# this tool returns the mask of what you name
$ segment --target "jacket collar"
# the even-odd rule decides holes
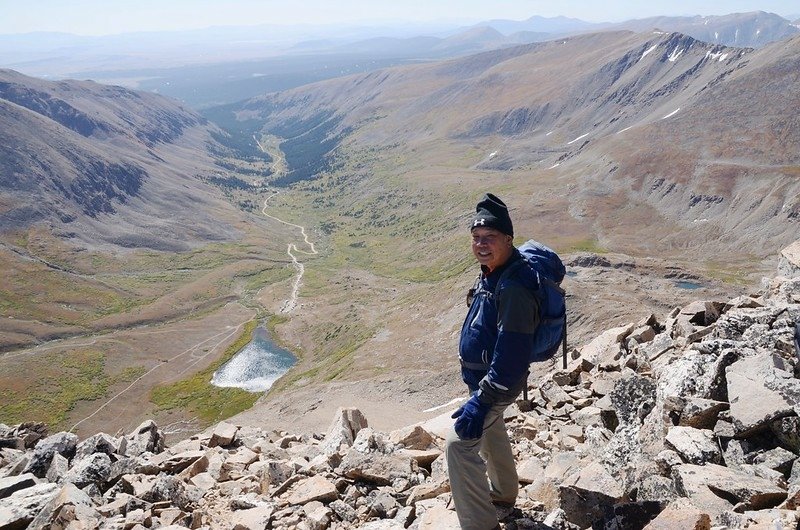
[[[481,265],[481,275],[483,279],[490,281],[496,281],[509,266],[516,261],[521,258],[521,254],[520,254],[518,249],[514,248],[509,258],[505,263],[500,266],[489,272],[485,266]]]

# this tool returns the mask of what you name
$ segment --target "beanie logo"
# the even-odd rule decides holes
[[[473,224],[473,227],[482,226],[484,226],[486,219],[484,218],[480,218],[482,219],[476,219]]]

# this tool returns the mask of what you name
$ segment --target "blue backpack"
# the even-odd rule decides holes
[[[560,286],[566,272],[565,266],[554,250],[534,240],[529,240],[517,248],[524,259],[514,263],[503,272],[497,283],[498,289],[506,277],[522,266],[528,266],[537,280],[531,288],[540,306],[540,323],[535,333],[534,345],[529,354],[529,362],[543,361],[553,357],[561,344],[563,352],[563,368],[567,367],[567,325],[565,291]],[[495,300],[497,300],[497,292],[495,292]]]

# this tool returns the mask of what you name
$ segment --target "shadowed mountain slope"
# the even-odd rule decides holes
[[[67,81],[52,83],[5,70],[0,73],[0,156],[4,170],[0,178],[0,222],[3,232],[26,229],[38,221],[52,223],[61,233],[96,242],[104,241],[123,246],[179,249],[194,240],[224,239],[235,235],[233,229],[213,219],[207,211],[216,207],[208,186],[197,177],[209,175],[215,170],[208,146],[215,144],[211,135],[216,129],[195,113],[164,97],[91,82]],[[115,223],[107,222],[113,214]]]

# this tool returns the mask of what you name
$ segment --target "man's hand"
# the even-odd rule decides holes
[[[455,422],[454,428],[459,438],[466,440],[480,438],[482,434],[485,417],[490,408],[490,405],[482,403],[477,395],[473,394],[471,398],[450,417],[457,418]]]

